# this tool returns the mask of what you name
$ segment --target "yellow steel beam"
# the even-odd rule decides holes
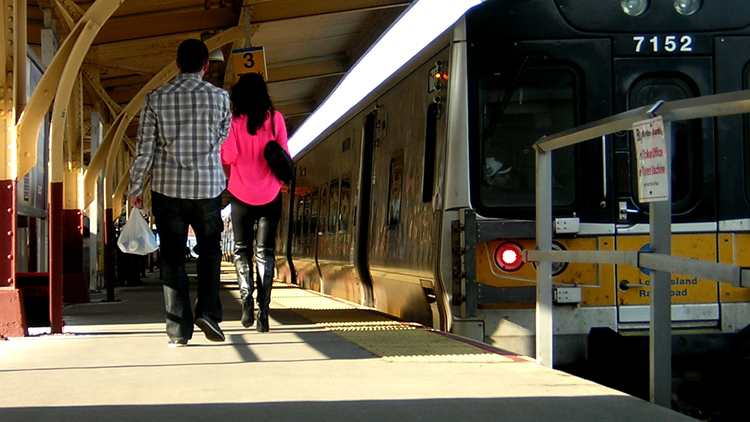
[[[80,177],[82,176],[83,158],[83,123],[82,78],[80,73],[76,73],[72,93],[66,113],[66,127],[64,139],[65,153],[63,171],[63,209],[70,210],[76,210],[80,209],[79,205],[80,199]]]
[[[55,11],[57,16],[62,19],[62,23],[65,27],[66,32],[70,32],[71,28],[74,28],[77,22],[82,18],[85,13],[83,9],[71,0],[54,0],[55,6]]]
[[[18,177],[25,175],[36,163],[36,141],[41,124],[58,90],[63,86],[61,82],[64,71],[77,73],[93,38],[101,27],[124,0],[96,0],[89,8],[62,44],[41,79],[30,99],[16,127],[17,135],[20,142],[18,153]],[[70,59],[75,46],[76,52],[75,60]],[[81,39],[84,28],[88,28],[86,36]],[[51,173],[50,180],[54,181],[53,177]]]
[[[74,85],[79,73],[80,66],[90,45],[101,25],[89,19],[85,24],[74,45],[67,60],[60,78],[54,103],[50,127],[50,167],[49,180],[52,183],[63,181],[63,166],[59,157],[63,157],[63,145],[65,121],[69,103]]]
[[[6,7],[7,0],[2,0],[0,3],[0,18],[4,24],[3,27],[2,35],[0,38],[0,70],[6,72],[6,67],[8,60],[7,54],[8,50],[8,43],[12,38],[12,24],[8,24],[9,20],[6,15],[7,11],[7,5]]]
[[[0,130],[3,130],[0,134],[0,181],[15,180],[15,157],[16,143],[11,130],[14,126],[14,111],[13,58],[13,33],[14,21],[12,13],[16,2],[12,0],[3,0],[0,6],[0,18],[4,22],[2,34],[0,38],[0,69],[3,73],[3,77],[0,77],[3,85],[0,94]],[[10,17],[6,14],[10,12]]]
[[[136,142],[127,136],[123,135],[123,140],[124,142],[128,148],[129,152],[133,155],[135,154]]]
[[[311,98],[307,100],[297,101],[298,100],[274,103],[275,106],[285,117],[289,117],[297,115],[306,115],[311,113],[314,111],[315,107],[314,103]]]
[[[122,107],[113,100],[112,99],[101,84],[101,83],[94,75],[90,70],[84,69],[83,74],[85,80],[88,84],[93,90],[103,101],[109,109],[112,115],[118,115],[122,111]]]
[[[120,16],[112,18],[98,36],[95,41],[97,45],[136,39],[150,38],[178,33],[194,33],[230,27],[237,24],[237,11],[229,7],[211,9],[207,10],[203,7],[198,8],[171,10],[126,16]]]
[[[18,1],[16,7],[14,7],[13,39],[14,55],[14,99],[15,111],[14,116],[19,115],[23,110],[26,104],[26,87],[27,83],[26,79],[27,35],[27,7],[25,7],[25,2]]]
[[[129,171],[125,171],[114,190],[112,197],[115,198],[119,198],[123,197],[128,186],[129,182]],[[112,207],[113,209],[113,216],[119,216],[121,213],[121,205],[122,201],[113,201]]]
[[[117,156],[119,151],[119,144],[115,145],[111,145],[107,153],[104,181],[104,209],[113,209],[113,203],[119,202],[121,201],[114,201],[114,177],[115,173]],[[115,135],[115,139],[121,139],[124,133],[124,127],[127,126],[121,124]],[[113,211],[113,219],[119,218],[119,213],[115,214]],[[85,178],[87,172],[84,176],[84,192],[86,191]],[[99,150],[103,149],[100,146]],[[86,196],[84,193],[84,199]]]
[[[274,83],[298,80],[302,79],[317,78],[333,76],[341,76],[350,68],[346,65],[344,56],[336,56],[328,60],[309,62],[295,63],[283,66],[274,67],[268,68],[268,83]]]
[[[86,59],[83,64],[86,66],[94,67],[102,69],[112,69],[141,74],[147,75],[153,77],[154,75],[153,73],[147,70],[135,67],[129,66],[117,65],[109,63],[101,62],[96,60]]]
[[[83,144],[84,134],[83,130],[85,125],[83,121],[83,79],[80,73],[77,73],[72,92],[67,113],[66,114],[67,125],[66,148],[66,161],[68,169],[81,169],[83,165]]]
[[[101,141],[96,151],[92,157],[84,174],[83,191],[84,189],[83,202],[83,208],[86,208],[93,200],[95,196],[96,184],[99,174],[107,161],[109,150],[112,149],[113,141],[117,135],[123,136],[128,123],[122,124],[125,120],[129,121],[133,116],[128,116],[124,113],[120,113],[115,119]]]
[[[252,21],[254,25],[268,22],[321,15],[382,9],[395,8],[406,8],[412,1],[398,0],[309,0],[304,1],[294,0],[277,0],[272,2],[258,2],[252,5]]]

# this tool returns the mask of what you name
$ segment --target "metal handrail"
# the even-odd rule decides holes
[[[736,266],[671,256],[671,193],[667,194],[666,202],[650,202],[650,239],[651,251],[626,252],[620,251],[551,251],[552,225],[552,163],[550,153],[555,150],[622,131],[630,131],[634,123],[659,116],[663,118],[668,158],[671,139],[671,122],[676,121],[746,113],[750,113],[750,90],[727,93],[687,99],[667,103],[663,101],[619,114],[549,136],[542,137],[534,145],[537,155],[536,217],[537,239],[537,251],[526,251],[526,259],[537,262],[536,353],[539,364],[551,366],[553,329],[552,314],[552,281],[551,262],[578,262],[628,264],[652,270],[650,339],[651,401],[669,408],[671,393],[671,322],[670,273],[676,272],[729,283],[735,286],[750,287],[750,270]]]
[[[669,102],[660,101],[650,106],[645,106],[593,122],[549,136],[543,136],[533,145],[538,151],[546,152],[587,141],[614,133],[631,129],[633,123],[653,117],[662,116],[664,120],[673,121],[722,116],[735,114],[750,113],[750,90],[747,90],[686,99]]]

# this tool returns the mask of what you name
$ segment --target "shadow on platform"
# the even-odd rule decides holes
[[[562,420],[605,421],[615,422],[624,421],[665,420],[657,418],[660,413],[672,420],[692,420],[684,416],[674,419],[676,414],[666,409],[661,412],[644,402],[642,408],[648,409],[648,413],[641,412],[630,397],[598,396],[564,398],[558,397],[509,398],[489,399],[383,400],[250,403],[157,405],[26,408],[3,409],[3,421],[55,420],[60,421],[82,421],[105,420],[109,422],[129,421],[197,421],[202,420],[241,421],[286,421],[325,422],[343,420],[352,420],[362,422],[389,421],[457,421],[466,420],[467,412],[470,408],[471,420],[557,422]]]

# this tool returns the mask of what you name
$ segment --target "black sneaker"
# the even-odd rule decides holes
[[[207,316],[203,316],[195,319],[195,323],[204,333],[206,337],[209,341],[217,342],[221,342],[225,341],[225,337],[221,329],[218,324],[214,320]]]

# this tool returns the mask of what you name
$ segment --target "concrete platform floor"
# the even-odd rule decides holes
[[[479,363],[388,362],[284,307],[281,300],[272,303],[270,333],[257,333],[239,324],[240,308],[230,272],[225,275],[226,287],[222,292],[226,320],[221,325],[228,339],[223,343],[209,343],[198,329],[188,347],[176,349],[167,348],[161,285],[156,272],[144,279],[145,286],[116,288],[116,302],[100,302],[104,294],[93,294],[91,303],[65,306],[65,334],[58,335],[43,334],[0,341],[0,421],[273,421],[423,421],[440,422],[469,420],[550,422],[555,421],[689,421],[693,419],[593,383],[528,362]]]

